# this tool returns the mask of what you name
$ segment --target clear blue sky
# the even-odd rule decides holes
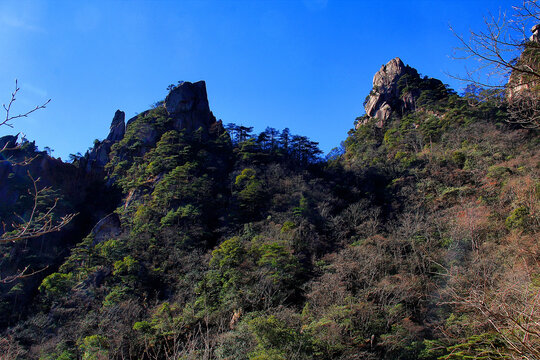
[[[373,75],[384,63],[397,56],[424,75],[438,78],[458,90],[464,86],[450,78],[445,73],[463,73],[464,64],[450,58],[458,42],[449,29],[450,23],[460,32],[481,28],[483,17],[489,11],[508,10],[520,1],[485,0],[379,1],[300,0],[274,1],[1,1],[0,6],[0,101],[7,102],[17,77],[22,88],[14,110],[21,112],[52,97],[51,105],[28,118],[17,121],[14,129],[0,129],[0,135],[22,131],[41,148],[48,146],[56,151],[52,155],[67,158],[69,153],[84,152],[96,138],[105,138],[114,113],[118,109],[125,111],[128,118],[147,109],[151,104],[166,97],[166,85],[180,81],[206,80],[210,107],[218,119],[254,127],[258,132],[269,126],[281,129],[287,127],[320,143],[321,148],[327,152],[344,140],[356,117],[364,113],[362,103],[371,88]]]

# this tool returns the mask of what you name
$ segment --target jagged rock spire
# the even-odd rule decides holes
[[[405,72],[405,65],[399,57],[396,57],[381,67],[379,71],[374,75],[373,82],[373,89],[370,94],[369,98],[365,105],[366,114],[383,122],[387,120],[390,116],[392,111],[392,101],[399,96],[397,82]]]
[[[107,140],[114,142],[120,141],[124,137],[125,131],[125,114],[123,111],[117,110],[111,123],[109,135],[107,136]]]

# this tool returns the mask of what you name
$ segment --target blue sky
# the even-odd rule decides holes
[[[382,64],[397,56],[423,74],[440,79],[459,91],[464,86],[446,75],[463,73],[464,63],[452,59],[453,48],[459,45],[449,28],[449,23],[460,33],[482,28],[483,15],[508,9],[520,2],[507,0],[401,1],[288,0],[283,1],[3,1],[0,5],[0,101],[7,102],[17,78],[21,89],[13,111],[21,112],[52,98],[47,108],[16,122],[14,129],[0,128],[0,135],[21,131],[41,148],[48,146],[55,150],[53,155],[66,159],[70,153],[85,152],[95,138],[105,138],[114,113],[119,108],[130,118],[166,96],[166,86],[180,80],[191,81],[205,80],[211,109],[219,120],[255,127],[260,132],[268,125],[279,129],[289,127],[293,133],[305,135],[317,142],[326,153],[344,140],[356,117],[364,113],[362,104],[372,85],[372,77]]]

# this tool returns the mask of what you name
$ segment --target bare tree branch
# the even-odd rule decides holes
[[[27,169],[27,174],[31,182],[31,187],[28,192],[33,201],[31,207],[27,212],[29,216],[22,216],[14,213],[9,225],[2,221],[0,231],[0,244],[4,244],[34,238],[62,230],[78,214],[69,214],[59,218],[55,214],[59,198],[50,199],[49,191],[49,187],[39,187],[40,178],[34,178]],[[27,112],[15,115],[11,115],[12,106],[20,89],[17,80],[15,82],[15,90],[11,93],[11,98],[7,105],[3,104],[5,116],[0,122],[0,127],[5,126],[13,128],[13,120],[19,119],[28,116],[38,110],[45,108],[47,104],[51,101],[50,99],[41,105],[35,107]],[[0,279],[0,283],[10,282],[27,277],[31,276],[45,269],[29,272],[26,266],[23,270],[19,271],[15,274]],[[37,155],[29,157],[25,157],[21,160],[15,161],[13,156],[9,156],[0,162],[8,162],[14,167],[23,167],[28,165],[40,155]],[[11,144],[9,141],[0,148],[0,155],[10,152],[14,152],[20,149],[20,145],[16,144]],[[52,201],[52,205],[46,206],[40,205],[40,202],[45,200]]]
[[[54,204],[46,209],[44,213],[39,212],[38,202],[50,188],[38,188],[39,178],[34,179],[28,171],[27,173],[32,182],[33,189],[28,191],[33,199],[33,205],[28,219],[24,219],[22,216],[16,215],[19,221],[14,221],[10,224],[12,230],[0,236],[0,243],[7,243],[41,236],[53,232],[59,231],[71,221],[77,214],[70,214],[65,216],[58,220],[55,219],[53,211],[56,207],[58,202],[58,198],[54,199]],[[6,230],[4,223],[4,231]]]
[[[36,111],[40,109],[44,109],[49,103],[52,99],[49,99],[41,105],[39,105],[32,109],[24,113],[19,114],[11,116],[10,113],[11,107],[16,100],[16,95],[20,89],[18,86],[18,82],[19,81],[15,80],[15,91],[11,94],[11,98],[7,106],[3,103],[3,107],[6,113],[4,120],[0,121],[0,126],[4,125],[13,128],[12,120],[18,119],[19,118],[26,117]]]
[[[472,70],[466,69],[465,76],[455,75],[451,77],[485,88],[499,90],[494,92],[495,96],[505,95],[511,122],[516,123],[524,127],[536,129],[540,128],[540,41],[537,36],[540,30],[536,27],[540,22],[540,6],[536,0],[524,0],[521,6],[513,6],[511,16],[507,16],[505,12],[500,12],[497,16],[490,14],[484,18],[484,31],[470,31],[467,39],[450,26],[451,30],[462,45],[456,49],[458,55],[454,55],[454,59],[467,60],[476,60],[477,64]],[[529,40],[530,29],[534,30],[533,36]]]

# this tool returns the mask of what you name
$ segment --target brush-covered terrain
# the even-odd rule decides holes
[[[122,112],[116,114],[109,137],[70,164],[0,166],[1,197],[16,199],[29,184],[22,181],[28,167],[57,193],[59,214],[79,213],[61,232],[2,246],[0,268],[4,278],[27,265],[37,273],[0,284],[1,305],[0,359],[260,359],[540,359],[540,139],[537,131],[510,124],[503,98],[486,100],[479,89],[471,87],[462,95],[395,59],[377,73],[380,81],[366,100],[366,115],[358,119],[343,144],[323,159],[316,143],[305,137],[270,128],[257,135],[248,126],[222,125],[209,110],[204,83],[181,83],[171,89],[168,99],[125,123]],[[27,142],[14,154],[48,164],[54,160]],[[1,217],[7,219],[25,203],[3,201],[0,205]]]

